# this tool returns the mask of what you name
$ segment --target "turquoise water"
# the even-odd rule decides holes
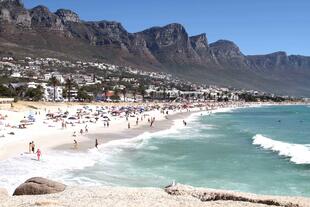
[[[163,187],[175,180],[180,183],[203,187],[226,189],[264,194],[287,195],[310,196],[310,108],[306,106],[269,106],[265,107],[237,109],[232,111],[197,117],[189,122],[188,126],[156,134],[144,134],[134,140],[116,143],[103,147],[96,157],[95,165],[82,169],[69,172],[66,176],[66,180],[79,183],[142,187]]]

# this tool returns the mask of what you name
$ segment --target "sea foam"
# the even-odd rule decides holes
[[[271,150],[278,153],[278,155],[283,156],[290,158],[290,161],[296,164],[310,164],[310,145],[296,144],[292,143],[288,143],[280,141],[277,141],[259,134],[258,134],[253,137],[253,143],[254,145],[258,145],[267,150]]]

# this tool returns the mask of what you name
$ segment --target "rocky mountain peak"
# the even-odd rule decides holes
[[[64,29],[64,25],[62,23],[61,19],[55,14],[49,11],[49,10],[47,7],[43,6],[40,5],[30,10],[31,21],[32,27],[33,27],[45,30],[62,30]]]
[[[188,35],[185,29],[181,24],[173,23],[174,24],[169,24],[163,27],[153,27],[149,29],[142,31],[142,32],[152,48],[157,48],[166,47],[178,44],[178,46],[182,46],[180,44],[186,45],[188,41]]]
[[[0,0],[0,23],[12,23],[16,25],[17,27],[26,28],[30,28],[31,22],[31,18],[29,14],[28,10],[25,9],[22,3],[22,1],[18,0]]]
[[[0,0],[0,4],[1,6],[4,5],[20,6],[23,6],[22,0]]]
[[[60,17],[63,22],[64,23],[71,22],[80,23],[81,21],[78,15],[74,12],[70,10],[62,9],[58,9],[55,13],[56,15]]]
[[[202,34],[190,37],[190,39],[192,46],[195,50],[197,49],[204,48],[208,48],[208,42],[207,37],[205,33]]]
[[[234,42],[226,40],[219,40],[209,45],[211,50],[216,56],[220,56],[225,58],[226,57],[228,58],[239,57],[243,56],[239,48]]]

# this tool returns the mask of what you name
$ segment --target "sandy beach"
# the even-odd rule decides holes
[[[100,145],[116,139],[127,139],[135,137],[145,132],[154,132],[164,130],[171,127],[174,120],[178,119],[182,120],[191,114],[186,110],[174,110],[169,111],[169,115],[162,114],[160,110],[151,110],[133,117],[115,116],[110,116],[109,127],[105,127],[103,122],[92,123],[88,120],[84,120],[79,123],[73,125],[67,124],[66,128],[61,128],[62,120],[56,121],[52,119],[47,119],[45,114],[52,113],[59,111],[69,111],[73,114],[81,108],[85,107],[85,105],[64,106],[62,105],[51,106],[39,105],[41,106],[23,107],[0,110],[0,113],[5,117],[2,124],[3,126],[0,132],[2,136],[0,139],[0,160],[1,160],[24,153],[28,153],[28,143],[33,141],[38,149],[39,148],[43,153],[52,149],[60,150],[81,151],[85,151],[95,147],[95,139],[98,139]],[[28,128],[22,129],[18,128],[19,121],[27,118],[31,114],[35,114],[36,119],[35,123],[25,126]],[[157,120],[151,128],[149,120],[152,116]],[[78,143],[77,149],[74,149],[73,139],[76,139]],[[80,133],[81,128],[84,132],[87,126],[88,133]],[[137,117],[139,121],[137,126],[136,122]],[[130,129],[128,129],[128,123],[130,123]],[[192,109],[193,112],[199,109]],[[75,131],[76,136],[73,135]],[[109,107],[107,104],[105,107]]]
[[[240,107],[260,106],[261,104],[230,103],[224,104],[214,103],[210,103],[203,105],[189,105],[185,107],[181,104],[160,105],[156,104],[150,105],[143,104],[144,109],[140,111],[136,110],[142,105],[136,104],[126,106],[119,104],[114,105],[109,104],[105,105],[87,104],[62,104],[20,103],[13,107],[9,106],[1,108],[0,112],[2,119],[0,135],[4,135],[0,138],[0,161],[13,157],[26,155],[29,157],[28,143],[33,141],[42,152],[42,156],[44,159],[44,154],[52,151],[57,152],[74,152],[78,153],[87,151],[95,148],[95,140],[97,139],[99,144],[98,148],[104,147],[106,144],[118,141],[131,139],[145,133],[153,133],[168,130],[173,126],[186,127],[183,121],[190,121],[191,116],[198,116],[201,114],[214,113]],[[29,196],[5,198],[1,206],[85,206],[89,203],[93,206],[108,206],[120,199],[124,199],[124,202],[117,202],[115,206],[121,206],[126,203],[130,206],[147,206],[151,205],[164,206],[268,206],[259,203],[228,201],[220,201],[202,202],[190,196],[185,195],[174,197],[168,194],[162,189],[153,188],[91,187],[87,188],[76,186],[70,187],[62,193],[58,194],[43,196]],[[18,127],[20,120],[31,119],[28,117],[35,117],[34,123],[27,124],[25,129]],[[138,107],[126,114],[114,111],[121,111],[125,107]],[[76,194],[76,198],[80,199],[80,203],[75,203],[69,200],[70,194]],[[306,198],[299,198],[303,201],[301,205],[279,205],[282,206],[305,206],[308,201]],[[72,116],[78,117],[73,123],[69,123]],[[295,199],[288,197],[286,201],[295,201]],[[76,147],[74,144],[74,139],[79,143]],[[100,116],[97,116],[95,111],[100,111]],[[32,154],[32,159],[36,159],[36,154]],[[67,114],[67,115],[60,118],[57,116]],[[95,117],[100,117],[98,120],[94,121]],[[109,119],[109,128],[106,124]],[[106,205],[98,205],[102,202]],[[83,131],[82,135],[80,132],[81,128]],[[278,205],[267,205],[270,206],[280,206]],[[83,199],[86,195],[88,199]],[[266,105],[271,103],[262,103]],[[89,190],[91,194],[86,193]],[[152,123],[153,119],[157,120]],[[157,205],[160,203],[164,205]]]

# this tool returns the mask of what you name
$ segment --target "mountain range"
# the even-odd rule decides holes
[[[143,70],[168,72],[186,80],[207,84],[259,90],[284,95],[305,96],[310,97],[310,57],[298,55],[288,55],[282,51],[264,55],[246,55],[242,53],[237,45],[231,41],[221,40],[209,44],[206,34],[201,34],[194,36],[189,36],[185,28],[180,24],[174,23],[161,27],[153,27],[137,33],[129,33],[120,23],[113,21],[84,21],[73,11],[62,9],[52,12],[46,6],[40,6],[30,9],[26,9],[20,0],[0,0],[0,55],[51,57],[66,59],[95,60],[120,65],[132,66]]]

